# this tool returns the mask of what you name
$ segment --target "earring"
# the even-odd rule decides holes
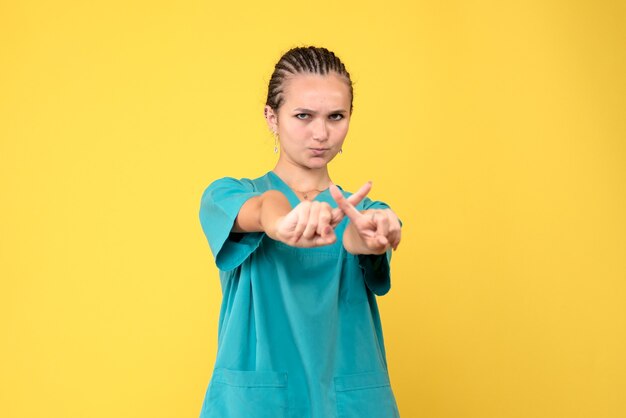
[[[278,153],[278,147],[277,143],[278,139],[278,135],[275,131],[274,133],[274,137],[275,141],[274,148],[274,153]]]
[[[342,147],[339,152],[339,154],[342,154],[343,150],[342,151]]]

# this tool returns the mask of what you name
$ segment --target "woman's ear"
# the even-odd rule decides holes
[[[272,108],[268,105],[267,104],[264,108],[264,114],[268,127],[269,128],[271,132],[276,133],[278,132],[278,117],[277,115]]]

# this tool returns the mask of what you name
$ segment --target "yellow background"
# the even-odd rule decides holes
[[[370,196],[390,203],[404,222],[403,241],[392,262],[392,292],[379,299],[394,391],[404,418],[624,418],[626,408],[626,4],[619,1],[320,1],[316,2],[98,1],[2,1],[0,12],[0,417],[198,417],[215,356],[220,293],[217,273],[197,216],[202,190],[220,176],[257,177],[274,167],[273,141],[261,114],[273,64],[290,47],[305,44],[326,46],[342,57],[355,81],[355,109],[344,152],[330,167],[334,181],[351,191],[370,178],[375,184]]]

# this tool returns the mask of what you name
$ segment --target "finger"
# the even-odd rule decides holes
[[[324,202],[320,206],[319,218],[318,223],[317,234],[321,236],[325,236],[329,234],[332,229],[330,225],[331,220],[332,216],[332,209],[328,203]]]
[[[401,239],[401,230],[398,230],[394,237],[394,239],[392,242],[392,246],[394,250],[396,250],[400,243]]]
[[[346,199],[349,202],[354,206],[358,205],[362,200],[370,191],[373,183],[369,181],[364,185],[355,193]],[[345,215],[341,208],[337,208],[333,210],[331,221],[331,226],[334,227],[339,224]],[[333,188],[331,187],[331,195],[334,198],[339,198],[343,196],[343,193],[338,189],[339,193],[335,193],[333,196]],[[336,186],[332,183],[331,186]],[[334,200],[337,201],[337,199]]]
[[[372,182],[368,181],[356,192],[351,195],[347,200],[354,206],[357,206],[367,195],[371,190],[372,186]]]
[[[336,202],[338,206],[346,216],[348,216],[354,223],[362,216],[360,212],[343,196],[342,192],[338,189],[336,185],[331,184],[330,189],[331,194],[333,198]]]
[[[388,241],[392,248],[396,248],[399,242],[399,236],[400,230],[393,227],[390,227],[389,233],[387,236]]]
[[[388,239],[384,236],[380,235],[377,235],[377,239],[379,244],[383,247],[386,247],[389,243]]]
[[[307,239],[311,239],[315,234],[317,230],[318,226],[318,221],[320,209],[319,202],[312,202],[310,206],[309,214],[305,229],[304,230],[302,236]]]
[[[368,181],[356,192],[352,194],[346,199],[351,205],[356,206],[367,196],[372,187],[372,182]],[[339,197],[339,193],[332,196],[335,197]],[[339,192],[342,197],[343,193]],[[334,184],[331,185],[334,186]]]
[[[298,241],[302,235],[305,229],[308,222],[309,215],[310,209],[310,202],[306,201],[299,204],[296,208],[298,212],[298,220],[294,230],[294,233],[293,237],[295,241]]]
[[[380,235],[387,237],[389,234],[389,226],[390,224],[388,215],[384,212],[375,212],[378,216],[376,217],[377,231]]]
[[[298,215],[297,211],[293,210],[290,211],[290,212],[285,215],[280,223],[281,225],[280,226],[281,232],[285,232],[292,233],[292,232],[297,224],[298,219]]]
[[[391,246],[395,249],[399,241],[401,229],[400,225],[396,217],[391,212],[389,221],[390,223],[389,228],[389,232],[387,236]]]
[[[399,220],[397,216],[393,211],[389,210],[390,220],[390,229],[389,240],[394,250],[398,247],[401,237],[401,226]]]
[[[377,254],[379,254],[385,251],[387,246],[388,246],[388,242],[386,238],[382,236],[378,235],[373,237],[364,239],[364,242],[367,248]]]
[[[361,213],[361,218],[355,223],[360,234],[365,234],[370,237],[374,237],[378,232],[378,219],[376,210],[367,210]]]
[[[331,233],[328,235],[323,237],[321,236],[316,236],[312,241],[314,246],[322,246],[331,244],[335,242],[336,240],[336,236],[333,229],[331,227]]]
[[[345,216],[343,212],[340,208],[333,208],[331,212],[331,219],[330,224],[333,228],[337,226]]]

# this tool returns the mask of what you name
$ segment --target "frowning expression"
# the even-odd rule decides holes
[[[283,102],[278,111],[278,116],[271,108],[266,107],[268,124],[272,130],[278,133],[281,147],[280,159],[287,159],[290,163],[311,169],[323,167],[334,158],[341,148],[348,131],[350,116],[351,97],[349,87],[345,78],[332,72],[325,75],[307,73],[290,76],[283,85]]]

